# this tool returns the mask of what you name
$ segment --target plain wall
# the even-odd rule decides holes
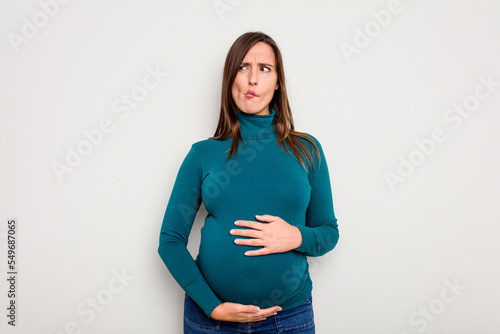
[[[246,32],[260,30],[275,38],[283,54],[288,88],[296,129],[313,134],[322,144],[329,167],[340,238],[337,248],[325,256],[310,259],[317,333],[450,334],[499,333],[500,290],[499,201],[500,1],[245,1],[241,0],[167,1],[0,1],[0,174],[0,277],[7,277],[7,220],[17,218],[17,271],[16,328],[7,325],[8,281],[0,279],[1,333],[182,333],[183,294],[157,254],[159,230],[176,174],[192,143],[213,135],[218,119],[222,68],[227,51],[236,38]],[[199,233],[206,211],[200,209],[188,248],[196,255]],[[86,154],[70,168],[66,161],[69,150],[79,150]],[[168,73],[148,82],[149,91],[142,80],[153,71]],[[100,128],[101,134],[90,144],[84,132]],[[53,166],[68,167],[59,178]],[[124,99],[132,95],[134,100],[127,106]]]

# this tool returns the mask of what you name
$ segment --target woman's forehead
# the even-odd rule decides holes
[[[248,51],[243,60],[243,62],[250,63],[260,63],[271,64],[271,65],[275,63],[275,56],[272,48],[267,44],[263,42],[258,42]]]

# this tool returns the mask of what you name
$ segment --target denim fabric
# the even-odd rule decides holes
[[[207,317],[201,308],[186,294],[184,306],[184,334],[205,334],[209,333],[224,334],[247,334],[251,333],[256,334],[289,333],[298,334],[314,334],[315,330],[314,317],[312,303],[312,295],[301,305],[291,310],[278,312],[277,315],[271,316],[262,321],[244,323],[220,321]]]

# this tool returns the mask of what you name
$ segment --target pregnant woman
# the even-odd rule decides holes
[[[320,256],[330,251],[336,246],[339,236],[337,221],[334,212],[328,168],[321,145],[312,135],[295,131],[286,89],[283,64],[280,50],[272,38],[260,32],[241,35],[230,48],[224,66],[219,121],[214,137],[193,143],[178,172],[162,223],[158,253],[174,278],[186,293],[184,305],[184,333],[314,333],[315,329],[312,301],[312,283],[308,269],[307,256]],[[198,257],[194,260],[187,249],[188,236],[202,201],[207,211],[202,231]]]

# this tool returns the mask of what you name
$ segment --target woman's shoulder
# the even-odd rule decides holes
[[[193,143],[191,147],[195,150],[200,153],[205,152],[209,152],[213,150],[218,150],[222,147],[227,146],[227,140],[219,140],[212,138],[208,138],[206,139],[200,140]]]
[[[321,146],[320,141],[314,136],[311,134],[306,132],[302,132],[296,131],[296,133],[308,138],[314,142],[320,150]],[[311,146],[311,145],[310,141],[300,136],[296,136],[299,140],[303,141],[306,145]]]

